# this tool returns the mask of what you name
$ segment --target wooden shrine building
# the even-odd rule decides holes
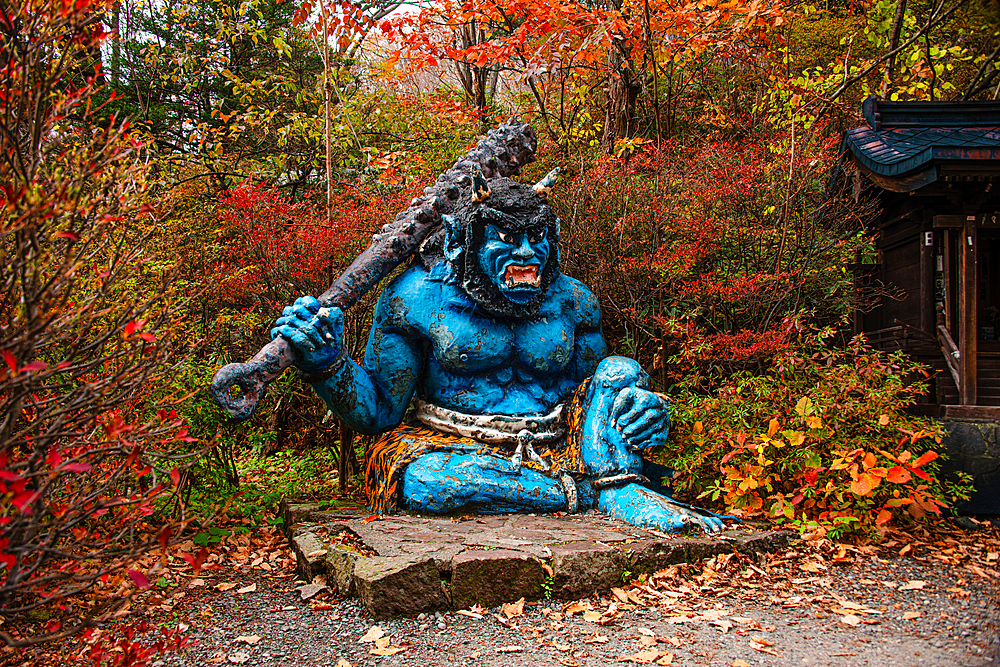
[[[937,370],[927,404],[920,411],[944,418],[1000,420],[1000,181],[1000,102],[884,102],[871,97],[862,104],[866,124],[844,133],[844,157],[854,168],[854,198],[875,197],[880,207],[871,231],[877,233],[878,256],[874,263],[856,265],[857,289],[878,295],[876,308],[855,314],[855,331],[866,333],[872,344],[883,349],[901,349]]]

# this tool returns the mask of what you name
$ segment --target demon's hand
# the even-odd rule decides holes
[[[335,307],[323,307],[313,296],[303,296],[284,309],[271,331],[272,338],[280,336],[288,341],[298,353],[299,359],[296,363],[296,367],[305,372],[316,372],[327,368],[335,361],[341,352],[344,327],[343,311]]]
[[[669,433],[670,415],[668,404],[656,394],[644,389],[633,387],[627,387],[618,394],[613,404],[610,415],[615,427],[622,435],[632,450],[636,451],[659,445],[665,444]]]

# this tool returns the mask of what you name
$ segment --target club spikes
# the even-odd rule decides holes
[[[491,193],[489,186],[481,170],[478,167],[474,169],[472,177],[472,196],[473,200],[479,202],[483,201],[489,197]]]
[[[546,176],[533,186],[535,193],[544,198],[547,197],[552,187],[556,182],[558,177],[559,169],[557,166],[556,168],[549,172]]]

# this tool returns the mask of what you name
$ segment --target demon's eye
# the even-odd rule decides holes
[[[530,239],[530,243],[535,244],[540,243],[543,239],[545,235],[544,229],[543,231],[538,231],[531,234]]]
[[[512,243],[513,239],[512,235],[503,231],[498,230],[497,232],[499,240],[504,243],[508,244]]]

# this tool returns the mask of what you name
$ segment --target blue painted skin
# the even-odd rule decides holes
[[[647,374],[631,358],[609,357],[600,326],[600,307],[594,294],[579,281],[557,272],[545,295],[537,316],[527,319],[493,316],[478,307],[457,281],[449,262],[440,262],[429,271],[417,265],[397,277],[384,291],[377,306],[363,365],[346,358],[330,378],[311,385],[337,417],[358,433],[377,434],[398,427],[414,394],[428,402],[466,414],[541,415],[570,400],[581,381],[594,376],[583,403],[582,450],[591,479],[642,472],[641,450],[666,443],[669,426],[669,406],[649,389]],[[408,466],[402,490],[408,509],[436,513],[473,509],[485,513],[512,511],[556,511],[566,508],[565,492],[560,481],[489,455],[437,452],[424,455]],[[489,223],[477,257],[483,270],[510,301],[528,303],[540,290],[537,279],[553,251],[545,226],[517,232]],[[344,314],[337,308],[322,309],[315,298],[306,295],[284,310],[271,333],[286,338],[299,354],[298,368],[310,372],[327,368],[340,357]],[[633,483],[598,491],[597,508],[632,524],[669,531],[696,524],[713,533],[724,526],[719,517],[683,506]],[[588,483],[579,484],[581,508],[594,504]]]

